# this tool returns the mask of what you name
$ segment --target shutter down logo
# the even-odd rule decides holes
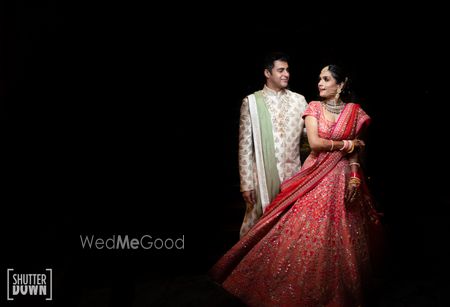
[[[52,269],[47,268],[42,272],[30,272],[25,273],[23,272],[19,272],[11,268],[7,268],[7,300],[10,301],[14,300],[19,297],[33,297],[42,298],[48,301],[52,301]]]

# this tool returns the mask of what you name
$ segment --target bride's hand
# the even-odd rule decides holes
[[[351,204],[359,197],[360,191],[360,184],[358,181],[350,180],[350,182],[348,184],[345,195],[345,200],[347,204]]]
[[[354,147],[358,149],[360,151],[364,149],[365,147],[365,142],[362,140],[358,139],[354,139],[353,141],[354,145]]]

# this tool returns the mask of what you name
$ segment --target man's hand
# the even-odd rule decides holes
[[[242,192],[242,195],[246,203],[249,203],[247,204],[251,205],[251,209],[256,203],[256,195],[255,190],[250,190],[252,191],[246,191]]]

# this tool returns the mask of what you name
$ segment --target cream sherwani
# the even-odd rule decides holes
[[[264,103],[270,115],[273,133],[276,164],[280,181],[282,182],[293,175],[298,172],[301,166],[300,155],[300,142],[304,126],[304,121],[302,115],[307,106],[304,96],[286,89],[279,92],[270,89],[265,85],[262,91]],[[240,187],[241,191],[247,191],[259,189],[258,182],[258,173],[257,165],[255,161],[255,152],[254,139],[249,104],[249,95],[243,101],[240,112],[239,143],[239,159]],[[241,230],[241,236],[247,232],[253,225],[259,217],[261,213],[251,212],[247,210]],[[262,210],[264,210],[268,203],[262,203]]]

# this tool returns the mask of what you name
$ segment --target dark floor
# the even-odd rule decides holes
[[[244,306],[239,300],[228,294],[204,275],[162,277],[133,284],[131,291],[128,295],[115,293],[113,288],[107,286],[101,287],[83,288],[78,296],[72,301],[63,303],[67,306],[131,306],[135,307],[148,306],[225,306]],[[374,299],[369,306],[449,306],[448,299],[449,284],[440,284],[432,280],[398,279],[394,280],[384,281],[383,288]]]
[[[57,276],[54,291],[60,294],[55,297],[55,303],[62,303],[62,306],[70,306],[79,307],[88,306],[103,307],[130,306],[134,307],[149,306],[194,306],[198,307],[217,306],[244,306],[238,300],[226,292],[217,284],[210,280],[206,274],[206,268],[193,261],[193,269],[180,268],[177,274],[177,264],[166,272],[156,270],[151,272],[140,271],[135,268],[128,271],[123,267],[116,268],[110,263],[97,271],[89,269],[80,268],[79,264],[67,263],[68,267],[66,272],[60,271],[64,276]],[[414,275],[414,266],[410,266],[412,271],[408,274],[392,267],[383,275],[376,278],[375,289],[369,306],[397,306],[401,307],[414,306],[449,306],[448,295],[450,288],[450,282],[446,278],[430,274]],[[98,273],[106,268],[114,273],[100,277]]]
[[[33,306],[50,306],[85,307],[106,307],[177,306],[207,307],[212,306],[244,306],[240,301],[226,292],[217,284],[210,280],[206,274],[208,262],[202,265],[198,261],[191,259],[178,264],[175,259],[153,258],[154,266],[144,264],[142,257],[112,260],[115,257],[93,257],[84,260],[73,258],[67,258],[63,264],[54,268],[54,278],[53,289],[55,296],[52,304],[33,301]],[[377,276],[376,285],[370,306],[397,306],[401,307],[418,306],[449,306],[448,293],[450,293],[450,281],[438,274],[427,274],[423,272],[416,274],[414,264],[407,261],[411,271],[407,273],[403,267],[398,268],[390,267],[390,271]],[[164,272],[164,266],[172,266]],[[10,306],[19,306],[19,302],[16,302]]]
[[[243,209],[241,202],[233,202],[220,216],[220,221],[230,221],[217,223],[218,227],[210,227],[209,231],[200,228],[185,233],[185,250],[103,251],[84,250],[69,246],[78,240],[79,234],[50,228],[43,232],[38,233],[27,249],[13,244],[6,239],[6,246],[17,247],[17,252],[7,254],[7,264],[12,266],[32,261],[31,267],[41,268],[49,266],[53,268],[53,282],[54,300],[50,302],[41,302],[33,300],[31,305],[26,301],[7,302],[6,306],[31,306],[100,307],[181,306],[205,307],[214,306],[243,306],[240,302],[207,277],[207,272],[217,259],[237,241],[239,225]],[[384,221],[388,240],[384,261],[380,262],[375,273],[375,286],[369,307],[450,306],[448,295],[450,291],[448,252],[440,249],[445,241],[449,226],[441,218],[434,216],[417,216],[402,220],[388,219]],[[102,221],[101,226],[109,225],[106,221]]]
[[[132,290],[126,298],[115,293],[112,287],[83,288],[74,306],[172,306],[244,306],[239,301],[228,294],[204,275],[190,275],[184,276],[162,277],[136,283],[132,286]],[[380,280],[381,286],[380,292],[374,298],[370,306],[449,306],[448,301],[449,283],[440,283],[434,280],[420,279],[399,279]]]

